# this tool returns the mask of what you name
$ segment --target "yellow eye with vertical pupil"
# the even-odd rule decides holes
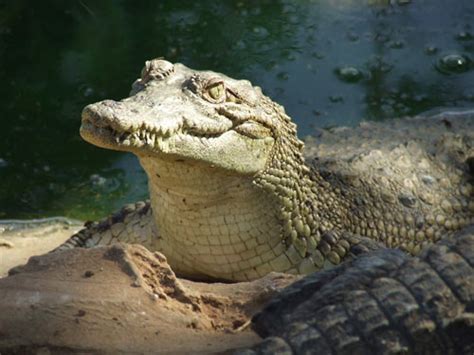
[[[207,88],[207,90],[209,97],[216,101],[219,101],[223,99],[225,92],[224,84],[222,83],[217,83]]]

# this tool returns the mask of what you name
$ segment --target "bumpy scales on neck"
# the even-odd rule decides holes
[[[295,249],[301,258],[307,258],[315,253],[323,233],[335,227],[340,227],[339,212],[334,211],[335,206],[330,202],[335,202],[336,195],[328,184],[314,171],[307,166],[303,155],[304,144],[296,136],[296,126],[286,114],[283,108],[267,99],[274,111],[274,115],[280,117],[280,126],[272,128],[275,139],[275,144],[266,168],[256,176],[254,182],[277,200],[275,205],[282,228],[282,233],[280,237],[285,246],[290,250]],[[318,253],[317,259],[320,263],[323,259]]]

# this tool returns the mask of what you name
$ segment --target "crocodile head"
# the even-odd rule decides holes
[[[234,80],[224,75],[208,71],[195,71],[184,66],[158,59],[147,62],[140,78],[133,84],[131,96],[120,101],[105,100],[88,106],[83,110],[81,134],[86,141],[101,147],[132,152],[137,155],[149,178],[150,197],[156,222],[164,241],[169,244],[163,248],[172,259],[175,267],[186,260],[196,260],[202,274],[229,279],[251,278],[255,276],[224,275],[222,263],[211,265],[208,248],[221,256],[228,252],[228,237],[240,245],[233,247],[253,253],[251,239],[255,240],[256,234],[260,233],[260,240],[274,240],[266,244],[278,249],[270,252],[276,260],[273,269],[286,272],[293,267],[288,260],[303,260],[307,255],[308,248],[317,245],[319,238],[317,229],[321,226],[314,211],[319,207],[314,196],[315,187],[310,170],[305,164],[302,152],[303,144],[296,136],[296,126],[286,114],[283,108],[263,94],[261,89],[244,80]],[[194,248],[182,249],[188,243],[195,243]],[[180,260],[176,254],[184,254]],[[203,226],[215,229],[208,231]]]
[[[82,117],[81,135],[86,141],[101,147],[132,152],[139,156],[156,156],[162,159],[185,161],[189,160],[202,162],[217,167],[246,174],[253,174],[262,170],[265,166],[282,129],[282,125],[294,131],[295,127],[284,114],[283,109],[276,106],[262,93],[259,87],[255,87],[245,80],[234,80],[224,75],[208,71],[195,71],[181,64],[173,64],[164,60],[157,59],[147,61],[140,78],[133,85],[130,97],[120,101],[107,100],[89,105],[83,110]]]

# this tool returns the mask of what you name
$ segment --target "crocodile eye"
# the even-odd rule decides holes
[[[225,98],[225,88],[223,82],[220,82],[209,85],[206,90],[207,95],[214,101],[216,102],[220,102],[224,100]]]

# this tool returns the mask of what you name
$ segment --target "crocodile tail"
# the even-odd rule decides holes
[[[97,222],[86,222],[83,229],[73,235],[66,241],[50,252],[55,252],[79,247],[88,248],[104,245],[108,245],[119,242],[135,242],[148,245],[152,242],[153,232],[151,214],[151,206],[149,200],[127,205],[113,214]]]

